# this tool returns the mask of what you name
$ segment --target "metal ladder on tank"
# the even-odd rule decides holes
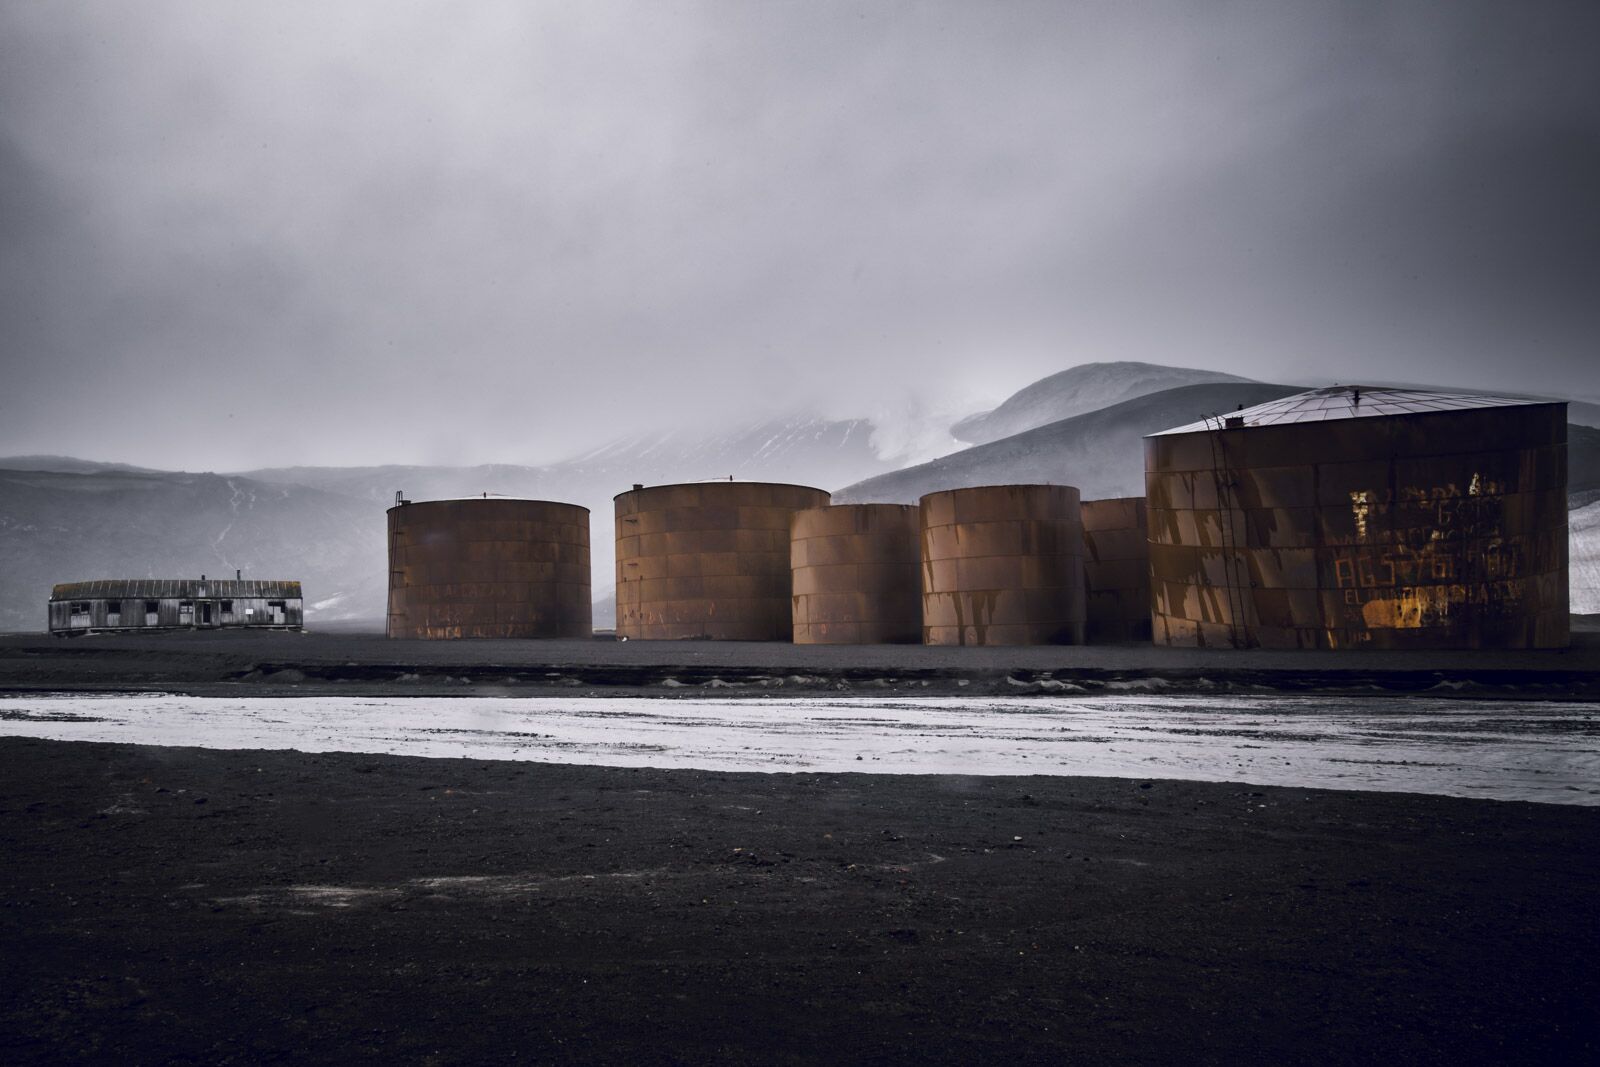
[[[1207,426],[1215,419],[1216,426],[1207,433],[1212,453],[1214,482],[1219,509],[1222,513],[1219,531],[1222,540],[1225,581],[1228,599],[1230,642],[1234,648],[1245,648],[1251,636],[1244,620],[1245,600],[1240,580],[1239,542],[1233,519],[1236,502],[1234,472],[1229,468],[1222,433],[1227,428],[1224,416],[1216,415],[1205,419]]]
[[[396,557],[397,535],[402,531],[395,528],[398,523],[389,525],[387,532],[388,550],[388,587],[386,591],[386,638],[395,638],[394,628],[395,618],[400,617],[394,610],[394,592],[396,588],[396,576],[404,573],[396,568]],[[395,491],[395,508],[410,503],[403,497],[403,491]]]

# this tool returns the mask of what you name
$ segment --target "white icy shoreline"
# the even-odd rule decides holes
[[[151,694],[0,697],[0,735],[230,749],[285,749],[735,771],[1098,776],[1183,779],[1600,805],[1600,704],[1265,697],[923,698],[904,700],[859,697],[780,700],[624,698],[222,698]]]

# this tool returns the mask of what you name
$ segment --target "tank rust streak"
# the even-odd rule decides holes
[[[915,506],[894,504],[851,504],[808,509],[794,513],[791,528],[791,548],[793,641],[798,644],[856,644],[919,643],[922,639],[920,572],[919,509]]]
[[[1085,535],[1086,634],[1088,643],[1148,642],[1152,634],[1150,568],[1145,497],[1122,497],[1081,502],[1081,512]]]
[[[1085,636],[1084,545],[1078,489],[1065,485],[1010,485],[957,489],[925,495],[920,502],[924,642],[935,645],[1018,645],[1083,643]]]
[[[792,640],[790,546],[790,524],[795,511],[828,505],[829,493],[816,488],[782,484],[720,481],[646,487],[619,494],[616,498],[617,635],[633,639],[690,639],[786,641]]]
[[[530,500],[470,498],[401,504],[388,510],[390,576],[387,633],[392,638],[452,639],[465,638],[586,638],[592,635],[589,510],[574,504]]]
[[[1566,405],[1501,398],[1447,397],[1432,411],[1426,391],[1323,389],[1279,402],[1279,408],[1318,403],[1316,417],[1255,423],[1254,408],[1207,426],[1145,438],[1154,641],[1177,646],[1413,649],[1563,648],[1568,642]],[[1398,398],[1382,415],[1361,406]]]

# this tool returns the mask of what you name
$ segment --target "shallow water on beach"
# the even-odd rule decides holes
[[[1103,776],[1149,779],[1165,778],[1340,789],[1411,792],[1600,806],[1600,704],[1466,701],[1422,698],[1230,697],[838,698],[777,699],[401,697],[218,698],[154,694],[71,694],[0,698],[0,735],[230,749],[285,749],[730,771]]]

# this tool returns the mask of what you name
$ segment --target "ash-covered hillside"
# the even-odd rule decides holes
[[[1301,392],[1301,387],[1255,383],[1222,383],[1187,386],[1138,397],[1103,409],[1065,419],[994,442],[970,448],[936,460],[852,484],[834,493],[835,503],[877,502],[914,504],[922,494],[945,489],[1004,483],[1052,483],[1078,486],[1085,499],[1143,494],[1143,436],[1215,414]]]
[[[974,445],[992,442],[1058,421],[1106,408],[1138,397],[1191,385],[1214,383],[1244,383],[1252,380],[1219,372],[1135,362],[1095,362],[1073,367],[1042,379],[1019,390],[992,411],[971,416],[951,426],[951,434],[959,440]]]
[[[1588,494],[1597,498],[1575,508],[1569,513],[1569,589],[1570,611],[1581,614],[1600,614],[1600,491]]]

